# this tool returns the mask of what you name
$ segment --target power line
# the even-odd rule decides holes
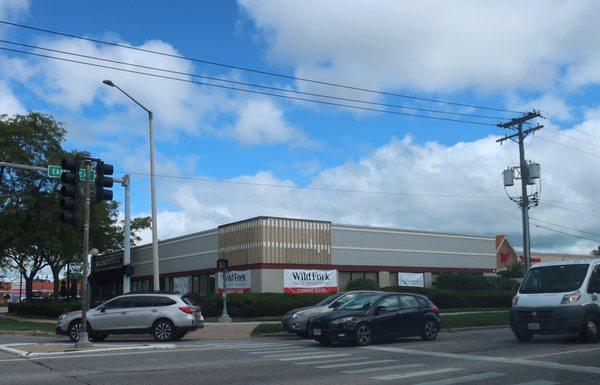
[[[536,227],[541,228],[547,230],[565,235],[582,239],[596,242],[600,243],[600,240],[598,240],[581,236],[572,234],[558,230],[550,228],[540,225],[536,225]]]
[[[374,102],[365,100],[341,97],[329,95],[301,91],[263,85],[259,84],[232,80],[207,76],[144,65],[104,58],[61,50],[38,46],[0,39],[0,43],[15,45],[40,50],[63,54],[83,58],[146,69],[174,74],[187,76],[226,83],[290,93],[332,99],[343,101],[386,107],[399,108],[418,111],[460,116],[474,117],[478,118],[499,120],[506,119],[503,117],[464,113],[431,109],[402,105]]]
[[[580,129],[574,128],[572,128],[572,130],[588,135],[592,137],[594,137],[600,139],[600,136],[592,134],[586,131]]]
[[[536,218],[530,217],[530,219],[536,222],[544,223],[547,224],[561,228],[569,230],[587,234],[599,236],[600,238],[600,233],[589,232],[570,227],[565,226],[543,220],[538,219]]]
[[[588,142],[584,140],[567,135],[559,131],[548,128],[547,127],[545,131],[552,133],[556,135],[562,136],[575,141],[591,146],[597,147],[600,148],[600,145]]]
[[[308,102],[341,107],[367,111],[384,113],[422,118],[439,120],[470,124],[489,126],[495,126],[495,124],[473,121],[440,117],[436,116],[423,115],[364,107],[305,98],[247,89],[185,79],[145,72],[114,67],[105,65],[58,57],[36,53],[8,48],[4,47],[0,47],[1,50],[62,61],[85,65],[100,68],[110,69],[118,71],[177,81],[231,90],[276,97],[281,98]]]
[[[585,215],[593,217],[600,218],[600,215],[592,214],[593,213],[584,212],[577,210],[567,208],[550,204],[543,202],[543,205],[559,209],[572,212],[579,214]]]
[[[420,97],[409,95],[375,90],[361,87],[346,85],[339,83],[330,82],[288,75],[282,74],[246,67],[217,62],[204,59],[193,58],[164,52],[151,50],[138,47],[95,39],[26,25],[0,20],[1,24],[9,25],[15,27],[61,36],[107,45],[158,55],[196,62],[210,65],[233,69],[292,80],[305,82],[329,86],[376,94],[444,104],[465,107],[517,114],[522,114],[522,112],[455,102],[450,101]]]
[[[582,150],[575,147],[570,146],[541,137],[538,135],[537,139],[540,140],[564,147],[581,153],[600,158],[600,155]]]

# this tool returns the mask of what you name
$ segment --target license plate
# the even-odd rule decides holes
[[[528,330],[540,330],[540,324],[538,323],[528,323]]]
[[[313,329],[313,335],[317,336],[321,336],[321,329]]]

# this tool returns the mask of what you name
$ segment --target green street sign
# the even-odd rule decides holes
[[[50,165],[49,164],[47,173],[48,177],[55,178],[60,178],[63,172],[62,168],[59,166],[54,165]],[[85,180],[85,169],[80,169],[79,173],[80,177],[80,180]],[[90,174],[91,180],[95,180],[95,172],[94,170],[90,170]]]

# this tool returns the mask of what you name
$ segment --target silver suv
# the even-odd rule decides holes
[[[156,341],[162,342],[182,339],[188,331],[195,330],[204,326],[204,320],[199,306],[188,297],[176,294],[149,293],[151,294],[129,294],[118,296],[92,309],[87,313],[88,335],[92,341],[101,341],[107,338],[109,334],[141,334],[150,333]],[[62,314],[57,320],[56,333],[62,335],[66,335],[75,343],[79,338],[81,323],[81,310]]]

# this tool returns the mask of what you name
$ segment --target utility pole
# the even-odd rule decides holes
[[[519,167],[521,183],[521,198],[517,202],[521,209],[522,218],[523,246],[525,273],[528,271],[531,265],[530,246],[529,219],[529,209],[531,201],[527,189],[527,185],[530,181],[530,177],[529,166],[525,158],[524,140],[526,136],[542,128],[542,124],[523,130],[524,124],[531,120],[543,117],[538,111],[534,110],[518,118],[511,119],[509,122],[498,124],[498,127],[509,129],[516,129],[517,133],[498,139],[497,142],[502,144],[506,139],[515,141],[515,137],[519,146],[519,156],[520,160]],[[537,206],[537,194],[535,197],[535,203]],[[505,181],[505,186],[511,185]]]
[[[76,348],[84,348],[92,346],[92,344],[89,340],[87,330],[87,313],[89,309],[88,282],[88,264],[89,242],[90,208],[91,182],[90,184],[91,160],[87,159],[85,161],[85,174],[84,195],[85,199],[84,214],[84,223],[83,227],[84,231],[83,244],[83,269],[82,292],[82,314],[79,338],[75,345]]]

